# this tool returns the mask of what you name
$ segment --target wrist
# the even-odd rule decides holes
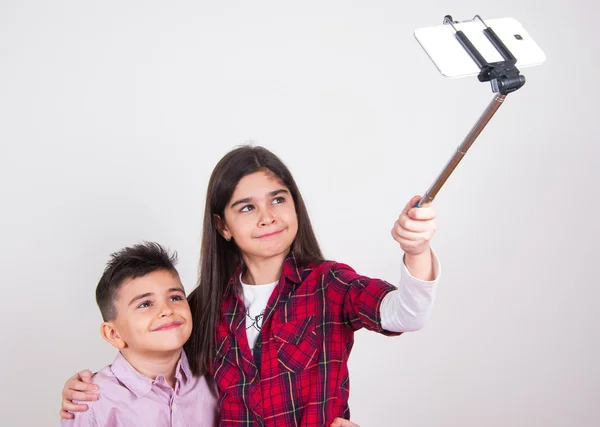
[[[410,275],[420,280],[427,281],[435,280],[435,274],[433,264],[433,256],[431,248],[428,245],[427,249],[417,253],[405,252],[404,257],[404,263]]]
[[[427,256],[431,256],[431,248],[428,244],[425,248],[418,250],[416,250],[404,251],[405,255],[405,259],[413,259],[422,257]]]

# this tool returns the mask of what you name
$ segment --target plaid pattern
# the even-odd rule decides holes
[[[400,335],[382,330],[379,307],[385,295],[396,288],[387,282],[359,275],[347,265],[330,262],[303,267],[298,265],[291,253],[285,261],[280,281],[268,302],[261,332],[257,339],[253,356],[248,345],[245,324],[245,308],[240,297],[240,267],[229,282],[221,308],[221,317],[217,332],[217,353],[212,371],[220,390],[221,426],[247,427],[252,426],[276,427],[299,426],[329,426],[335,417],[348,418],[349,377],[347,363],[354,340],[354,332],[362,327],[388,335]]]

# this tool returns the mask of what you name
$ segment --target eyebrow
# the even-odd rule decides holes
[[[137,301],[154,295],[154,293],[145,293],[137,296],[132,299],[129,304],[130,305]],[[169,294],[171,292],[177,292],[183,294],[185,297],[185,291],[181,288],[177,287],[173,287],[168,290]]]
[[[230,205],[230,208],[234,208],[236,206],[240,204],[248,203],[252,201],[252,200],[251,196],[250,198],[246,198],[238,200]],[[275,190],[268,193],[268,196],[273,197],[279,194],[285,193],[289,195],[289,191],[285,189],[277,189],[279,190]]]

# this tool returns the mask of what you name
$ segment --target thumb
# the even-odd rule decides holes
[[[418,202],[422,199],[422,196],[416,195],[415,194],[405,206],[402,213],[408,213],[409,210],[415,207]]]

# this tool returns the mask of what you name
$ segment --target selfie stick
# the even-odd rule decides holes
[[[425,207],[430,205],[441,188],[484,128],[502,104],[507,94],[516,91],[525,84],[525,78],[515,66],[517,60],[492,29],[488,27],[478,14],[472,20],[479,20],[485,27],[483,31],[487,38],[505,60],[498,62],[488,63],[462,31],[456,29],[455,22],[449,14],[444,17],[443,23],[453,27],[455,37],[479,67],[480,71],[478,78],[480,82],[491,81],[492,91],[496,94],[486,109],[446,165],[435,181],[415,207]]]

